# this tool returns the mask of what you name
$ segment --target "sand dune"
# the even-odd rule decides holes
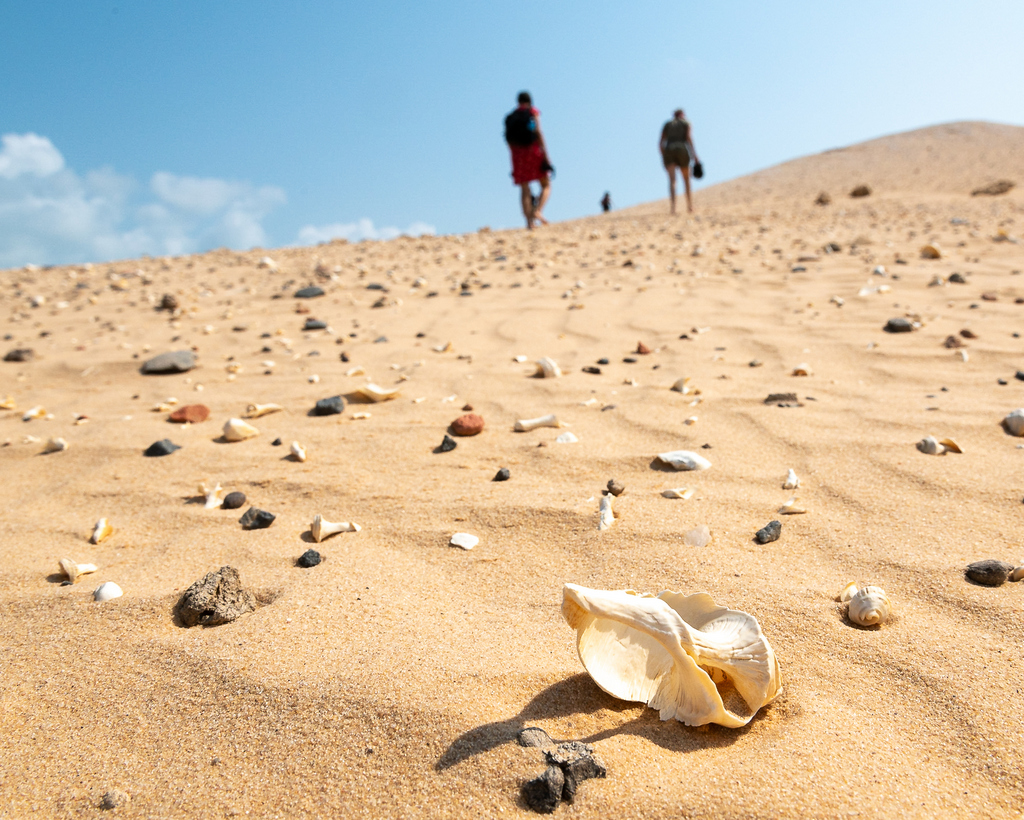
[[[34,349],[30,362],[0,362],[1,390],[18,408],[0,413],[5,503],[0,510],[0,693],[0,816],[99,816],[101,795],[118,788],[132,797],[116,811],[124,817],[485,816],[526,814],[519,787],[544,769],[542,754],[515,744],[517,730],[535,724],[557,739],[589,741],[609,770],[556,813],[579,817],[1019,816],[1022,806],[1020,584],[990,589],[964,581],[965,564],[986,557],[1020,563],[1021,450],[998,422],[1024,401],[1023,305],[1021,187],[999,197],[971,197],[971,190],[999,179],[1024,182],[1024,128],[964,122],[910,132],[791,162],[698,192],[696,216],[669,218],[665,201],[541,229],[158,259],[0,273],[6,349]],[[687,727],[605,694],[584,673],[559,607],[563,582],[610,589],[703,591],[758,618],[782,665],[785,693],[742,730]],[[190,583],[227,564],[268,604],[226,626],[178,627],[173,608]],[[833,598],[852,579],[884,586],[897,615],[879,630],[852,627]],[[218,482],[278,517],[268,530],[243,531],[238,511],[206,510],[196,497],[200,481]],[[781,540],[761,547],[751,539],[792,493],[781,488],[788,467],[799,473],[808,514],[784,517]],[[342,416],[307,416],[317,399],[350,393],[370,380],[403,393],[385,404],[349,404]],[[221,425],[252,402],[279,402],[286,410],[254,420],[259,437],[222,444]],[[184,375],[142,376],[137,369],[152,354],[195,348],[200,366]],[[433,452],[466,403],[486,419],[486,430],[447,453]],[[667,473],[651,466],[657,452],[695,448],[714,463],[706,473]],[[211,407],[210,421],[182,427],[150,409],[170,397]],[[512,433],[515,419],[557,412],[580,442],[556,444],[557,429]],[[613,529],[597,531],[597,498],[610,477],[626,484]],[[307,534],[314,514],[363,525],[316,545]],[[100,567],[73,586],[60,586],[57,561],[65,555]],[[957,439],[963,455],[924,456],[914,444],[928,434]],[[96,605],[90,592],[103,580],[117,581],[125,597]],[[704,523],[714,538],[703,550],[685,545],[681,534]],[[183,447],[166,458],[142,458],[143,449],[166,437]],[[537,357],[554,357],[564,377],[530,378]],[[915,333],[887,334],[881,328],[897,315],[921,321]],[[116,532],[97,546],[87,542],[95,521],[107,515]],[[803,407],[765,406],[771,392],[796,392]],[[481,537],[471,553],[447,546],[458,530]],[[702,403],[667,388],[689,375]],[[310,570],[294,563],[311,546],[326,560]],[[690,501],[664,499],[661,489],[694,486]],[[285,458],[293,439],[309,449],[305,464]],[[22,412],[41,404],[54,418],[22,422]],[[40,455],[52,435],[68,440],[67,451]],[[155,309],[166,292],[178,298],[178,315]],[[304,301],[293,292],[314,283],[327,295]],[[329,331],[303,331],[308,317],[326,320]],[[875,193],[852,200],[847,191],[863,182]],[[922,259],[925,243],[939,246],[941,259]],[[599,375],[581,372],[606,356]],[[655,352],[633,356],[640,340]]]

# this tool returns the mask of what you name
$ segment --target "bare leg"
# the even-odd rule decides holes
[[[670,164],[665,167],[669,177],[669,186],[671,205],[671,213],[673,216],[676,212],[676,187],[675,170],[677,166]]]
[[[534,218],[539,222],[544,225],[548,224],[542,213],[550,194],[550,180],[547,176],[540,180],[541,190],[537,206],[534,211]]]
[[[521,202],[523,213],[526,219],[527,229],[533,229],[534,211],[532,201],[532,194],[529,183],[524,183],[520,185],[521,191]]]
[[[690,174],[690,168],[688,164],[687,166],[681,166],[680,171],[684,182],[688,213],[693,213],[691,193]]]

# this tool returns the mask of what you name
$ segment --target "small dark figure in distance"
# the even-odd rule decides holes
[[[505,119],[505,138],[511,152],[513,182],[521,188],[521,205],[528,229],[532,229],[535,223],[548,224],[542,213],[550,194],[550,177],[553,170],[547,154],[545,142],[539,121],[539,111],[533,107],[530,93],[523,91],[518,96],[518,106]],[[540,193],[535,197],[531,189],[531,182],[540,182]]]
[[[664,124],[659,141],[659,148],[664,166],[669,177],[669,186],[672,214],[676,214],[676,186],[675,171],[677,167],[683,179],[688,212],[693,212],[690,181],[690,159],[699,162],[692,140],[692,127],[681,108],[674,112],[673,119]]]
[[[612,205],[611,201],[610,192],[606,192],[600,201],[603,212],[608,213],[611,209]]]

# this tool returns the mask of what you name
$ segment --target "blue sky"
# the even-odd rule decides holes
[[[1024,125],[1024,50],[1019,47],[1024,7],[1018,0],[972,2],[649,2],[635,5],[599,0],[410,3],[107,0],[3,0],[0,11],[0,267],[185,253],[223,246],[307,244],[332,237],[390,236],[399,231],[450,233],[521,225],[501,124],[519,89],[532,91],[557,171],[547,217],[561,220],[593,213],[605,189],[619,208],[665,196],[666,180],[655,149],[660,127],[676,105],[686,107],[710,184],[812,152],[938,122],[976,118]]]

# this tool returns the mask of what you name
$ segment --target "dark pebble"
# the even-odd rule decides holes
[[[167,438],[153,443],[144,451],[143,455],[149,457],[167,456],[177,450],[181,449],[181,446],[175,444]]]
[[[1022,381],[1024,381],[1024,371],[1017,370],[1015,374],[1015,379]]]
[[[282,439],[278,437],[279,438],[275,438],[272,442],[272,446],[281,446],[283,443]]]
[[[497,472],[492,480],[496,482],[505,481],[509,480],[511,476],[508,468],[500,468]]]
[[[901,317],[896,317],[889,319],[883,329],[887,333],[902,333],[911,332],[915,329],[913,323],[908,319]]]
[[[550,765],[542,775],[524,784],[521,791],[521,796],[528,807],[538,813],[553,813],[560,803],[565,781],[564,775],[560,766]]]
[[[600,375],[602,371],[599,367],[593,366],[584,366],[582,369],[583,372],[591,374]]]
[[[760,544],[766,544],[778,540],[781,534],[782,526],[780,520],[773,520],[757,532],[755,536],[756,541]]]
[[[294,295],[295,298],[312,298],[324,296],[325,292],[322,288],[315,286],[309,286],[297,290]]]
[[[637,359],[636,358],[631,356],[632,357],[625,357],[623,358],[623,362],[628,363],[636,363]]]
[[[799,407],[803,405],[799,400],[797,394],[793,393],[772,393],[767,396],[763,403],[767,405],[775,405],[781,407]]]
[[[602,358],[597,361],[598,366],[599,365],[606,365],[610,364],[610,360],[607,358]]]
[[[304,568],[311,568],[316,566],[321,563],[322,558],[319,552],[313,549],[307,549],[297,560],[297,566]]]
[[[593,753],[593,746],[577,741],[570,741],[559,745],[555,750],[545,752],[548,763],[561,768],[564,779],[562,799],[569,803],[573,802],[578,788],[585,780],[593,778],[604,778],[607,774],[606,768]]]
[[[625,485],[614,479],[612,479],[607,482],[607,489],[612,495],[618,497],[625,491]]]
[[[277,517],[273,514],[255,507],[250,507],[238,521],[247,530],[268,528]]]
[[[440,452],[450,452],[456,448],[457,444],[451,436],[445,435],[441,443],[437,449]]]
[[[246,495],[239,491],[234,491],[225,495],[221,506],[225,509],[236,509],[241,507],[246,501]]]
[[[604,406],[601,409],[602,412],[607,411],[613,410],[617,408],[617,405],[613,404],[608,405]]]
[[[158,309],[172,312],[179,307],[179,300],[173,294],[165,293],[162,297]]]
[[[962,284],[966,284],[967,282],[964,276],[957,272],[953,272],[950,276],[948,281],[952,283]]]
[[[1008,381],[1005,379],[999,378],[1001,379],[997,379],[997,383],[1000,385],[1004,385],[1002,386],[1008,385]]]
[[[320,320],[311,318],[307,318],[302,329],[307,331],[312,330],[323,330],[327,328],[327,322]]]
[[[161,354],[145,362],[140,370],[144,374],[160,374],[186,372],[195,367],[196,360],[194,353],[190,350],[180,350]]]
[[[381,283],[371,282],[366,285],[366,290],[373,290],[385,292],[388,292],[388,288]]]
[[[340,414],[344,411],[345,403],[342,397],[340,395],[318,400],[313,410],[313,415],[322,416]]]
[[[341,362],[347,363],[349,362],[349,358],[346,352],[341,352],[339,357]]]
[[[712,445],[710,443],[706,443],[702,445],[701,444],[701,449],[703,449],[707,450],[712,449]]]
[[[377,337],[374,341],[374,343],[387,343],[388,341],[387,337],[382,335],[382,336]]]
[[[23,349],[15,349],[8,352],[4,357],[4,362],[12,362],[21,363],[31,361],[34,357],[34,351],[31,349],[25,348]]]
[[[547,732],[538,727],[528,727],[521,730],[517,736],[517,741],[520,746],[524,747],[543,748],[553,746],[553,742]]]
[[[1010,573],[1015,568],[1012,564],[994,559],[987,559],[969,564],[966,570],[966,576],[976,583],[988,586],[999,586],[1005,583]]]

